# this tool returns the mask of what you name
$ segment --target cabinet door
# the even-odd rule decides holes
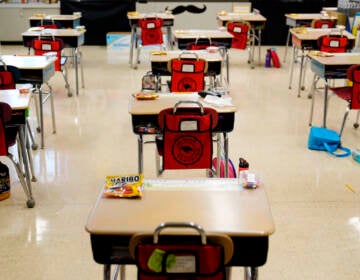
[[[60,14],[60,8],[42,8],[30,7],[32,8],[26,7],[12,7],[10,8],[0,8],[0,41],[7,42],[22,42],[22,36],[20,35],[30,27],[29,17],[36,13],[51,14]]]

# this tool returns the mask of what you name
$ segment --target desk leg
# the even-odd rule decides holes
[[[291,32],[290,31],[290,25],[288,30],[286,42],[284,56],[283,60],[284,64],[286,62],[288,47],[289,47],[290,37]]]
[[[222,142],[221,144],[221,137],[220,133],[217,133],[216,136],[217,140],[216,138],[217,148],[217,156],[216,173],[216,177],[219,178],[220,178],[221,159],[220,161],[221,157],[222,159],[221,150],[222,152],[221,146]]]
[[[139,134],[138,137],[138,170],[139,174],[142,174],[143,172],[143,138],[142,134]]]
[[[303,74],[304,74],[303,71],[304,66],[305,50],[302,49],[301,51],[301,55],[300,70],[300,74],[298,86],[298,93],[297,97],[300,97],[301,95],[300,93],[302,88]]]
[[[79,52],[78,48],[75,48],[74,53],[75,72],[75,79],[76,93],[77,97],[79,93],[78,73],[78,62],[79,64],[78,58]]]
[[[44,147],[44,129],[43,112],[43,105],[42,90],[40,85],[38,89],[39,102],[39,106],[40,124],[40,129],[41,141],[40,146],[42,150]]]
[[[134,23],[132,26],[131,24],[131,31],[130,44],[129,61],[130,66],[133,67],[133,59],[134,43],[136,27]]]
[[[292,53],[291,64],[290,73],[289,84],[288,88],[290,89],[292,88],[292,84],[293,74],[295,61],[296,55],[296,48],[294,45],[292,48]]]
[[[258,268],[256,267],[245,267],[244,269],[245,273],[244,278],[246,280],[257,280],[258,278]]]
[[[167,26],[166,28],[167,32],[167,39],[168,49],[171,50],[173,49],[172,39],[172,35],[171,26]]]
[[[111,265],[107,264],[105,264],[103,268],[103,279],[106,280],[110,280],[111,270]]]
[[[260,66],[261,60],[261,42],[262,30],[260,29],[258,29],[258,62]]]
[[[223,134],[224,142],[224,154],[225,166],[225,170],[224,177],[227,178],[229,177],[229,173],[228,170],[229,166],[229,162],[228,145],[228,135],[225,131]]]
[[[251,33],[252,33],[251,44],[249,58],[249,62],[251,66],[252,70],[255,66],[254,65],[254,58],[255,46],[256,34],[254,29],[250,29],[252,30]]]
[[[328,103],[327,105],[328,101],[328,91],[329,85],[328,87],[328,82],[327,78],[324,78],[324,105],[323,122],[323,127],[326,128],[327,111]]]

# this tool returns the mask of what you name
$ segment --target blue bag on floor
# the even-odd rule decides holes
[[[345,157],[349,156],[352,152],[348,148],[341,146],[340,135],[335,131],[325,128],[312,126],[310,130],[308,141],[308,149],[315,150],[326,151],[332,155],[339,157]],[[338,149],[343,151],[343,153],[335,153]]]

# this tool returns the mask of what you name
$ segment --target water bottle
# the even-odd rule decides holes
[[[0,200],[3,200],[9,197],[10,195],[10,181],[9,170],[7,166],[1,162],[0,163]]]
[[[352,156],[355,161],[359,163],[360,163],[360,148],[355,149],[352,153]]]

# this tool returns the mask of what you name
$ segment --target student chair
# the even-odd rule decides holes
[[[332,33],[319,37],[317,44],[320,51],[334,53],[342,53],[347,52],[351,48],[350,43],[347,37],[340,34],[330,34]]]
[[[57,59],[55,62],[55,71],[61,72],[65,82],[65,87],[67,90],[69,98],[72,94],[70,90],[70,87],[67,76],[67,66],[66,68],[67,57],[62,55],[63,50],[65,46],[63,41],[61,38],[57,38],[50,34],[43,34],[36,38],[33,39],[31,45],[34,50],[34,55],[43,55],[48,54],[52,52],[56,55]]]
[[[9,158],[14,165],[17,174],[19,178],[20,182],[27,197],[27,206],[32,209],[35,205],[35,201],[32,196],[31,187],[28,187],[23,175],[22,168],[20,162],[16,160],[14,156],[10,153],[9,148],[16,145],[20,154],[21,149],[21,145],[17,145],[18,127],[9,125],[8,124],[12,117],[12,110],[9,104],[0,101],[0,156],[5,156]]]
[[[190,222],[174,223],[176,222],[166,222],[158,225],[155,229],[153,233],[143,233],[135,234],[130,240],[129,247],[130,253],[134,259],[138,269],[137,280],[156,280],[179,279],[187,279],[198,280],[202,279],[211,280],[226,280],[226,266],[232,258],[234,247],[232,240],[229,236],[222,234],[208,234],[202,227],[197,224]],[[191,234],[190,230],[195,230],[197,234]],[[165,233],[166,230],[171,230],[170,234]]]
[[[347,78],[352,84],[351,86],[337,87],[332,87],[331,90],[334,94],[343,100],[344,100],[349,104],[346,108],[339,134],[341,136],[350,110],[357,110],[357,116],[356,121],[353,125],[354,129],[359,127],[360,103],[360,65],[352,65],[347,71]]]
[[[311,27],[314,28],[331,28],[335,27],[335,21],[330,19],[314,19],[311,23]]]
[[[142,46],[160,45],[161,50],[165,49],[165,46],[163,44],[163,34],[162,30],[163,24],[163,19],[159,18],[152,18],[143,18],[139,19],[138,24],[140,30],[140,34],[135,35],[135,46],[137,50],[136,61],[134,67],[136,70],[140,61],[140,54]]]
[[[232,34],[234,36],[232,42],[232,48],[245,50],[247,48],[250,34],[251,27],[249,23],[249,22],[244,21],[232,22],[234,21],[229,21],[226,26],[228,32]]]
[[[205,89],[205,74],[208,68],[207,61],[199,58],[197,54],[193,52],[191,53],[186,52],[182,52],[178,58],[171,59],[168,63],[168,70],[171,74],[170,89],[171,92],[197,92],[201,91]]]
[[[159,126],[162,134],[156,138],[157,149],[156,158],[157,175],[161,175],[162,172],[167,169],[207,169],[211,170],[212,166],[213,148],[212,133],[218,122],[218,115],[216,110],[211,108],[204,108],[202,104],[196,101],[180,101],[172,108],[163,109],[159,114],[158,119]],[[189,106],[183,106],[184,104]]]
[[[333,53],[343,53],[348,52],[351,48],[352,47],[347,37],[342,35],[336,34],[327,34],[329,35],[324,35],[320,37],[319,36],[318,42],[317,40],[319,50],[324,52]],[[318,91],[317,84],[320,78],[320,77],[315,74],[314,75],[312,85],[312,87],[309,94],[308,93],[308,98],[312,98],[312,102],[311,107],[309,125],[313,124],[312,123],[313,112],[314,106],[314,94]]]
[[[17,83],[21,83],[21,75],[20,71],[17,67],[10,65],[6,65],[4,61],[0,59],[0,89],[15,89]],[[32,148],[35,150],[38,146],[33,136],[29,122],[27,117],[26,122],[26,127],[32,143]],[[38,107],[35,108],[38,109]]]

